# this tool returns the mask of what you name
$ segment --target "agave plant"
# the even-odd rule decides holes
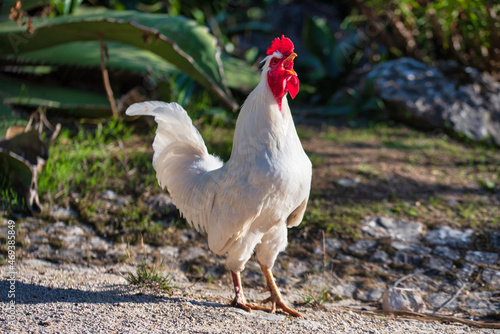
[[[215,39],[206,29],[195,22],[179,16],[175,17],[157,14],[150,14],[131,11],[122,12],[110,11],[103,11],[98,13],[63,16],[50,19],[32,19],[33,34],[27,33],[25,28],[12,22],[4,22],[0,24],[0,53],[3,59],[17,62],[30,58],[26,53],[45,49],[46,53],[38,53],[36,58],[32,58],[32,64],[46,64],[57,65],[57,57],[52,59],[53,52],[46,51],[48,48],[77,41],[114,41],[148,51],[162,58],[210,90],[230,107],[234,109],[236,105],[226,84],[219,52],[215,46]],[[79,58],[68,58],[84,50],[92,44],[77,44],[59,51],[58,57],[64,59],[64,63],[78,65]],[[125,67],[134,62],[135,52],[129,52],[121,56]]]
[[[26,125],[28,117],[18,109],[33,110],[41,106],[47,109],[47,116],[56,111],[61,115],[77,118],[101,118],[117,114],[117,101],[131,88],[118,80],[113,80],[113,74],[121,79],[126,78],[146,90],[150,81],[162,88],[162,94],[167,96],[173,81],[186,92],[192,90],[195,81],[228,109],[235,110],[237,105],[229,88],[247,91],[258,83],[259,75],[243,61],[226,55],[222,55],[217,45],[215,37],[202,25],[185,17],[129,11],[98,10],[80,7],[76,14],[69,15],[82,1],[56,1],[56,8],[61,16],[50,18],[27,18],[27,14],[21,11],[32,3],[24,0],[22,10],[16,2],[17,14],[12,21],[0,22],[0,138],[4,137],[6,130],[12,125]],[[78,77],[86,75],[89,69],[98,74],[102,72],[102,78],[91,77],[92,81],[78,84]],[[17,168],[14,156],[7,151],[2,153],[6,161],[12,161],[9,173]],[[181,101],[185,93],[177,96]],[[4,7],[0,14],[5,14]]]

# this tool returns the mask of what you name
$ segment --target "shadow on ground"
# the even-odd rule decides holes
[[[151,294],[140,292],[136,289],[124,284],[104,285],[100,291],[90,291],[71,288],[55,288],[35,284],[16,281],[16,303],[21,304],[40,304],[61,302],[68,303],[86,303],[103,304],[132,303],[136,304],[166,302],[168,301],[178,303],[182,302],[180,298]],[[191,303],[208,307],[232,307],[229,305],[207,301],[200,301],[192,300]],[[8,291],[10,282],[4,279],[0,284],[0,291]],[[0,296],[0,302],[8,302],[6,293]]]

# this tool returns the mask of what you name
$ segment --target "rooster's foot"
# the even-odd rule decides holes
[[[238,300],[238,298],[235,298],[231,303],[232,306],[237,307],[251,313],[252,310],[258,310],[268,312],[272,311],[271,310],[271,309],[252,303],[248,303],[245,301]]]
[[[236,273],[232,271],[231,272],[233,280],[235,293],[235,297],[231,303],[231,305],[239,308],[249,312],[253,310],[259,310],[269,312],[271,311],[271,309],[252,303],[247,303],[243,290],[241,283],[240,272]]]
[[[266,290],[270,291],[271,296],[266,299],[262,301],[262,304],[271,303],[270,313],[275,313],[277,309],[281,309],[284,312],[290,315],[296,317],[301,318],[303,317],[300,313],[293,309],[287,306],[283,301],[281,295],[275,282],[271,271],[268,267],[260,263],[259,262],[267,283]]]
[[[262,305],[266,303],[271,302],[271,309],[268,309],[270,313],[274,314],[278,308],[279,309],[280,309],[284,312],[290,315],[296,317],[301,318],[303,317],[300,313],[293,309],[287,306],[281,299],[281,298],[277,299],[272,296],[262,301]]]

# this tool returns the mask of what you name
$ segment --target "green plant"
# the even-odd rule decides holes
[[[322,305],[331,299],[330,290],[328,286],[330,282],[329,276],[331,277],[330,273],[327,272],[329,259],[326,254],[325,241],[326,243],[326,236],[324,231],[321,231],[323,240],[323,247],[322,276],[323,281],[321,290],[317,290],[310,282],[308,288],[303,292],[297,291],[299,295],[302,299],[304,305],[309,305],[313,307],[318,307]]]
[[[39,211],[38,197],[36,183],[37,167],[42,165],[43,159],[37,159],[38,153],[37,149],[41,147],[38,135],[33,131],[22,133],[22,134],[9,140],[4,140],[0,149],[0,207],[5,210],[20,211],[31,210],[35,212]],[[31,162],[28,157],[24,156],[27,151],[31,159],[36,159],[36,165]]]
[[[67,15],[73,13],[81,4],[83,0],[52,0],[50,1],[60,15]]]
[[[298,291],[299,296],[302,298],[302,304],[314,307],[318,307],[322,305],[331,299],[331,295],[327,286],[323,286],[321,290],[318,291],[313,289],[312,287],[307,288],[305,292],[302,292]]]
[[[217,50],[214,45],[214,38],[201,27],[195,23],[182,17],[172,17],[164,15],[154,15],[130,11],[126,12],[106,11],[97,13],[89,13],[45,19],[32,19],[36,34],[26,36],[23,28],[12,22],[5,22],[0,25],[0,49],[2,54],[7,55],[39,50],[50,47],[79,40],[83,41],[92,40],[110,40],[144,49],[158,55],[174,65],[212,91],[229,105],[235,106],[227,88],[223,82],[223,76]],[[75,34],[76,29],[81,33]]]
[[[207,284],[210,285],[211,285],[215,278],[211,273],[207,273],[206,278]]]
[[[315,103],[324,103],[328,101],[333,90],[342,84],[344,77],[358,64],[360,52],[352,52],[352,54],[347,54],[343,48],[349,41],[340,42],[335,38],[334,33],[330,28],[326,19],[321,17],[307,17],[305,21],[302,38],[306,46],[313,56],[304,59],[305,67],[302,71],[306,77],[309,87],[314,87]],[[354,39],[356,34],[352,33],[349,39]]]
[[[177,287],[172,283],[172,279],[169,275],[165,275],[159,271],[163,264],[163,260],[159,265],[154,265],[148,264],[144,261],[139,265],[137,270],[135,274],[134,274],[129,271],[124,277],[130,284],[145,287],[156,289],[170,293]]]
[[[463,65],[476,67],[483,70],[492,71],[498,70],[500,65],[500,23],[497,18],[500,11],[500,5],[497,1],[465,0],[416,1],[412,0],[384,1],[380,0],[360,1],[348,19],[352,26],[379,27],[371,34],[386,46],[389,52],[396,56],[407,55],[429,62],[438,59],[452,59]]]
[[[25,207],[25,202],[23,197],[20,202],[18,194],[6,180],[2,178],[0,181],[1,182],[0,187],[0,209],[3,210],[12,209],[14,208]]]
[[[353,120],[358,116],[370,116],[370,118],[376,120],[380,114],[384,107],[383,101],[375,95],[374,86],[374,79],[368,77],[362,87],[358,90],[351,88],[346,89],[344,93],[339,96],[334,96],[331,100],[331,104],[335,105],[335,109],[331,110],[337,115],[345,115],[348,119]]]
[[[211,108],[218,100],[233,110],[237,107],[229,88],[246,92],[254,87],[259,79],[258,73],[245,62],[228,55],[221,56],[216,39],[204,26],[205,17],[209,22],[221,8],[204,4],[197,9],[195,4],[186,4],[174,1],[167,6],[170,16],[162,13],[163,3],[160,7],[140,4],[136,7],[146,12],[123,11],[124,8],[136,8],[135,4],[115,2],[107,5],[111,10],[85,4],[81,6],[81,0],[66,1],[50,0],[17,2],[9,0],[0,9],[1,14],[8,14],[11,7],[18,14],[10,16],[14,22],[5,21],[0,23],[0,65],[14,66],[16,72],[0,70],[0,114],[5,126],[0,128],[2,134],[10,124],[26,124],[25,117],[13,111],[12,105],[32,108],[42,105],[47,107],[50,115],[55,111],[60,115],[81,118],[98,118],[118,115],[118,109],[124,110],[128,105],[121,102],[132,96],[132,102],[145,99],[156,99],[168,101],[177,101],[188,109],[196,110],[197,117],[206,117],[217,122],[226,122],[233,116],[221,108]],[[96,76],[101,76],[104,81],[102,85],[95,86]],[[199,23],[180,15],[194,16]],[[117,74],[121,80],[114,79]]]
[[[86,130],[81,126],[75,137],[71,137],[71,132],[67,130],[62,132],[56,143],[51,149],[51,157],[47,162],[45,169],[41,174],[39,180],[39,188],[40,194],[46,194],[50,192],[54,195],[60,192],[67,194],[73,192],[88,194],[106,190],[113,178],[126,175],[127,170],[126,161],[123,160],[123,153],[119,146],[119,141],[129,138],[133,129],[116,120],[100,123],[94,131]]]
[[[223,74],[219,56],[215,47],[214,38],[205,29],[194,22],[182,17],[172,17],[165,15],[149,14],[131,11],[127,12],[106,11],[104,12],[83,14],[44,19],[32,18],[32,24],[37,33],[32,35],[26,35],[24,29],[13,22],[5,22],[0,24],[0,50],[3,55],[17,55],[21,53],[39,50],[79,40],[84,41],[115,41],[149,51],[163,58],[213,92],[231,107],[235,109],[236,105],[223,81]]]
[[[493,192],[495,191],[495,184],[494,182],[490,180],[486,180],[481,178],[482,179],[478,179],[478,182],[480,186],[484,189],[488,191]]]

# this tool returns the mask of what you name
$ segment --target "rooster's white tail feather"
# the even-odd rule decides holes
[[[154,101],[134,104],[127,109],[126,114],[130,116],[141,115],[153,116],[158,125],[153,145],[154,152],[153,165],[156,171],[158,181],[161,187],[167,187],[174,202],[185,215],[192,216],[187,212],[189,207],[198,205],[201,203],[193,203],[195,199],[193,180],[199,180],[203,179],[202,175],[223,166],[223,162],[217,157],[209,154],[203,139],[184,109],[179,104]],[[194,217],[185,217],[198,225]]]
[[[208,154],[204,141],[200,134],[193,125],[191,120],[184,109],[178,103],[168,103],[156,101],[137,103],[132,105],[127,109],[126,114],[130,116],[142,115],[149,116],[154,116],[155,120],[158,124],[156,135],[153,145],[154,152],[153,161],[154,168],[158,171],[157,166],[157,161],[160,154],[171,144],[177,142],[184,142],[191,143],[194,149],[201,154]]]

